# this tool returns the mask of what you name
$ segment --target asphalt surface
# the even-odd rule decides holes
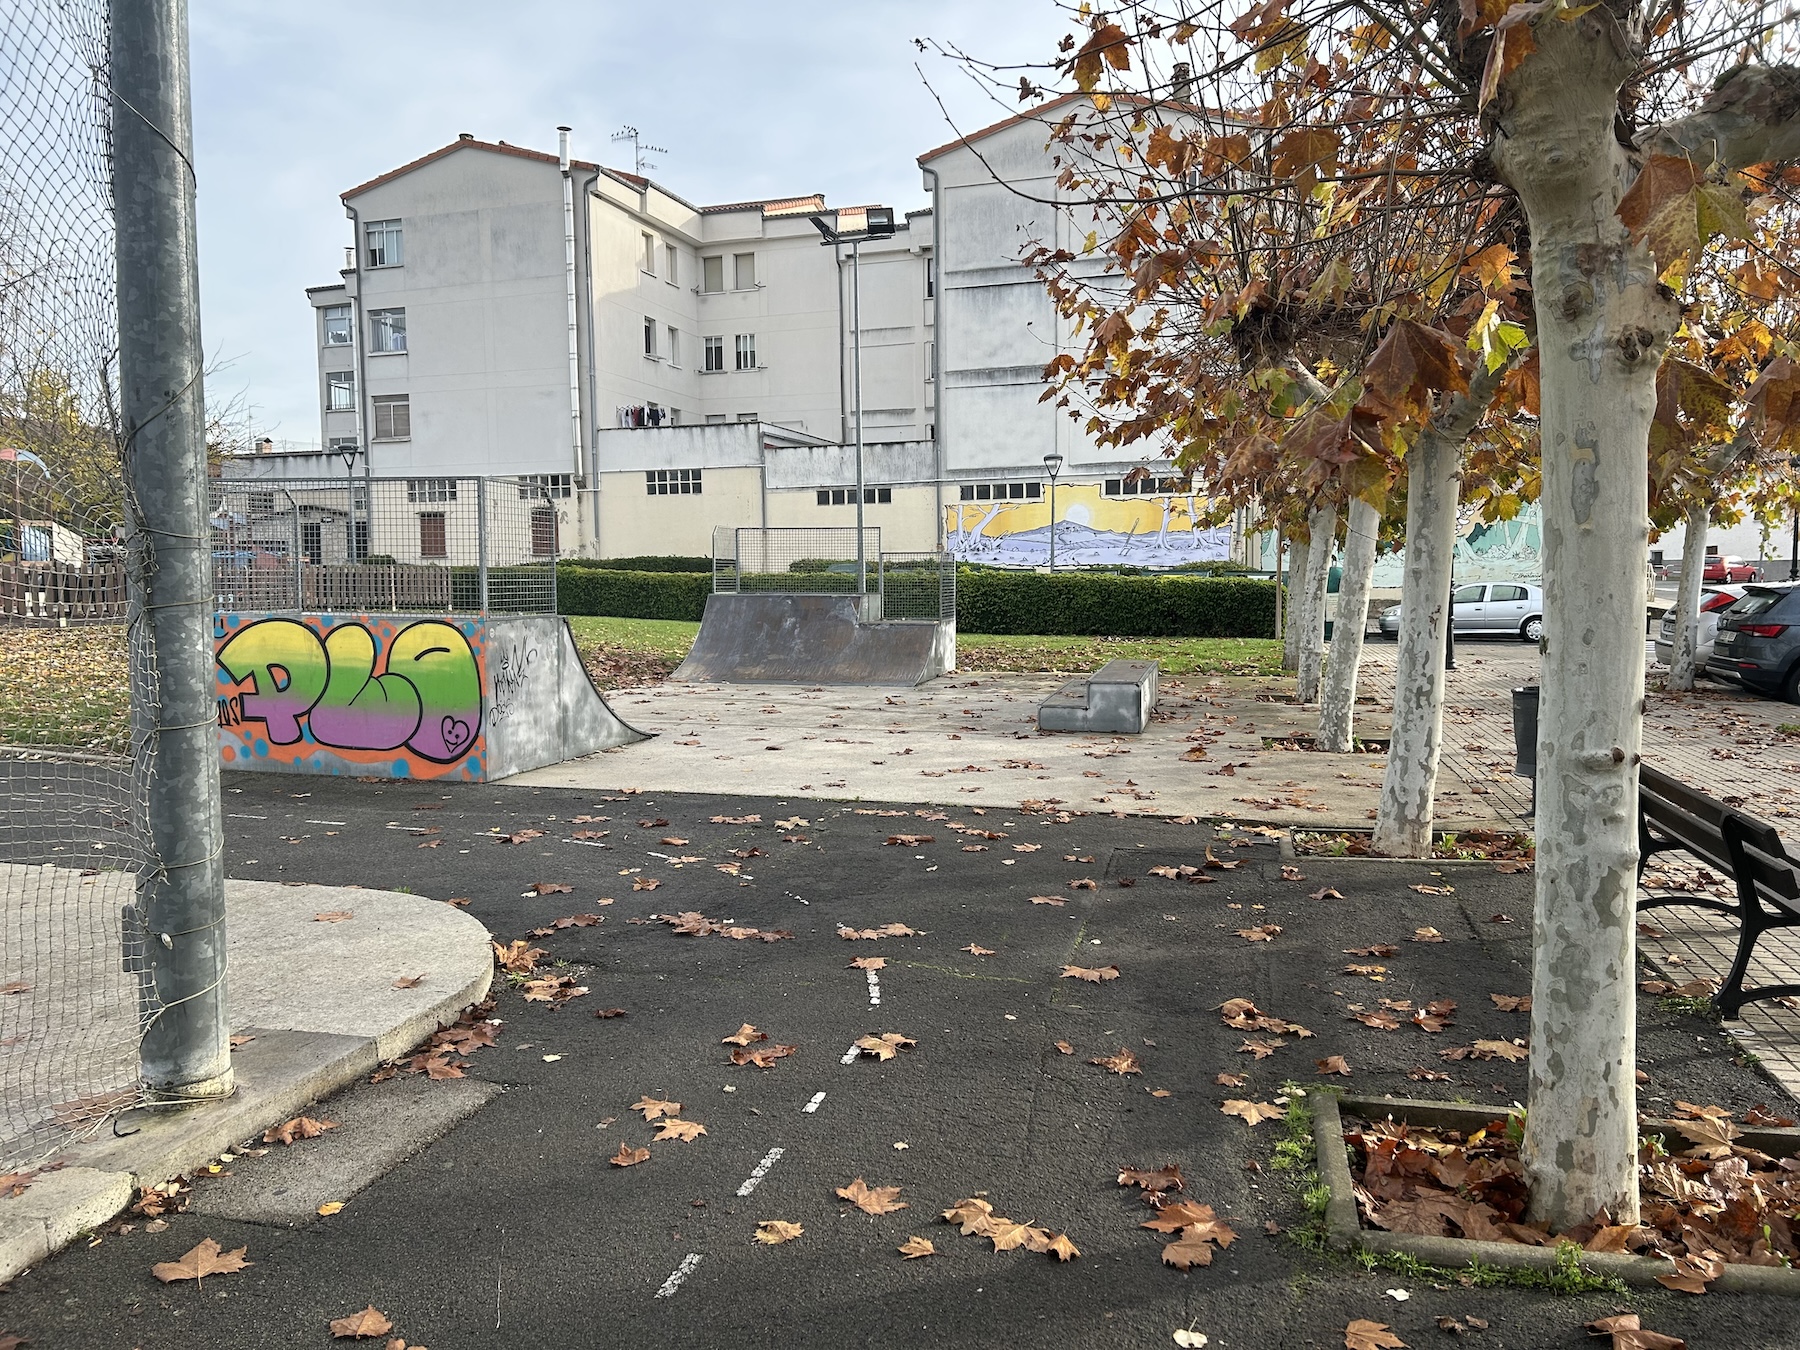
[[[0,1293],[0,1327],[43,1349],[235,1350],[334,1344],[326,1323],[373,1303],[410,1347],[1166,1346],[1186,1327],[1222,1347],[1341,1346],[1351,1317],[1389,1324],[1412,1347],[1451,1343],[1439,1315],[1488,1319],[1471,1344],[1498,1347],[1586,1346],[1583,1322],[1628,1307],[1693,1346],[1790,1347],[1799,1343],[1791,1300],[1661,1293],[1569,1297],[1427,1284],[1303,1250],[1285,1232],[1304,1220],[1295,1185],[1268,1165],[1281,1123],[1248,1127],[1218,1110],[1227,1097],[1273,1102],[1286,1079],[1316,1082],[1315,1059],[1344,1055],[1353,1090],[1507,1103],[1524,1094],[1523,1065],[1440,1059],[1442,1048],[1527,1033],[1524,1015],[1499,1011],[1486,995],[1527,993],[1530,879],[1489,868],[1305,859],[1287,880],[1272,840],[1200,824],[952,806],[895,816],[833,803],[230,775],[226,784],[231,876],[396,888],[460,899],[504,941],[568,914],[602,913],[605,922],[532,940],[590,991],[554,1009],[502,988],[498,1045],[472,1054],[468,1074],[506,1090],[327,1217],[295,1230],[193,1213],[71,1249]],[[1730,1056],[1716,1027],[1646,1003],[1641,1040],[1648,1109],[1671,1100],[1781,1106],[1780,1089]],[[1119,1168],[1173,1163],[1240,1236],[1208,1269],[1163,1267],[1144,1204],[1115,1183]],[[1071,1237],[1082,1255],[1068,1263],[962,1236],[937,1213],[968,1196]],[[1458,1000],[1454,1023],[1438,1034],[1366,1028],[1344,1010],[1380,998]],[[1215,1009],[1235,996],[1317,1033],[1255,1061]],[[248,1250],[249,1270],[193,1284],[159,1285],[149,1270],[207,1238]],[[777,942],[680,935],[647,916],[685,911],[796,935]],[[722,1039],[747,1021],[799,1050],[766,1069],[731,1065]],[[663,1143],[629,1106],[643,1094],[676,1100],[706,1136]],[[899,1187],[910,1208],[873,1218],[833,1196],[854,1178]],[[918,1041],[891,1061],[842,1059],[857,1037],[889,1031]],[[1204,863],[1207,844],[1231,867],[1206,885],[1148,875],[1151,866]],[[352,1128],[294,1147],[356,1151],[376,1086],[361,1085]],[[905,923],[919,936],[846,941],[836,926]],[[761,1220],[799,1222],[804,1236],[772,1248],[751,1240]],[[1123,1078],[1088,1062],[1126,1047],[1143,1071]],[[1121,970],[1100,985],[1059,977],[1064,963]],[[903,1262],[895,1249],[914,1234],[934,1241],[939,1255]],[[629,1169],[607,1164],[622,1141],[652,1155]],[[885,957],[875,1007],[859,956]],[[1342,973],[1346,963],[1387,965],[1382,982]],[[1345,948],[1396,943],[1393,957],[1355,958]],[[1269,943],[1233,935],[1262,923],[1282,927]],[[1452,1082],[1410,1082],[1415,1066],[1450,1073]],[[1244,1074],[1243,1089],[1216,1086],[1219,1072]],[[1419,894],[1411,884],[1449,884],[1453,895]],[[545,832],[516,845],[500,838],[528,827]],[[933,835],[934,843],[887,844],[898,834]],[[748,1196],[739,1191],[779,1148]],[[229,1164],[241,1180],[260,1160]],[[1446,941],[1410,941],[1425,926]]]

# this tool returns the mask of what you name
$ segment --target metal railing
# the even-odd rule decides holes
[[[865,575],[860,586],[857,571],[857,530],[853,527],[721,527],[714,529],[713,584],[714,593],[752,593],[862,595],[861,616],[866,620],[951,620],[955,614],[955,562],[949,554],[936,551],[881,551],[879,526],[862,530]]]

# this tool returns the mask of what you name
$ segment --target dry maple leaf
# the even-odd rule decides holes
[[[709,1133],[704,1126],[694,1121],[673,1118],[669,1118],[659,1122],[658,1131],[653,1137],[653,1142],[673,1139],[690,1142],[699,1136]]]
[[[496,961],[509,973],[529,973],[534,970],[539,959],[549,954],[543,949],[529,946],[522,938],[504,946],[496,942],[492,944]]]
[[[1097,983],[1117,979],[1120,973],[1116,964],[1101,968],[1086,968],[1074,965],[1065,965],[1061,972],[1061,977],[1078,979],[1087,982]]]
[[[1095,880],[1087,878],[1071,880],[1068,884],[1071,889],[1093,891],[1098,889],[1098,884]]]
[[[1011,846],[1012,851],[1023,853],[1041,851],[1042,845],[1030,843],[1020,843]]]
[[[682,1103],[651,1098],[647,1095],[643,1095],[638,1102],[631,1105],[628,1109],[640,1112],[647,1123],[662,1117],[677,1117],[682,1109]]]
[[[1116,1055],[1100,1058],[1093,1058],[1088,1062],[1123,1076],[1130,1074],[1141,1074],[1140,1061],[1129,1048],[1121,1047]]]
[[[1350,1076],[1351,1072],[1350,1066],[1341,1054],[1315,1060],[1316,1071],[1321,1074],[1334,1074],[1342,1076]]]
[[[925,835],[897,834],[888,837],[886,841],[887,846],[916,847],[935,842],[935,836]]]
[[[1386,1012],[1360,1012],[1352,1014],[1353,1019],[1378,1030],[1387,1031],[1397,1030],[1400,1024],[1398,1020]]]
[[[633,878],[633,891],[650,891],[658,888],[662,884],[659,879],[640,877]]]
[[[626,1141],[621,1140],[618,1150],[608,1161],[611,1165],[622,1168],[636,1165],[649,1160],[651,1156],[650,1150],[642,1147],[631,1148]]]
[[[1249,942],[1269,942],[1283,931],[1280,926],[1272,924],[1264,924],[1249,929],[1235,930],[1235,934]]]
[[[1410,884],[1409,889],[1422,894],[1438,896],[1453,894],[1455,888],[1448,886],[1439,886],[1427,884]]]
[[[398,989],[408,989],[415,988],[422,984],[425,977],[421,974],[416,976],[405,976],[394,979],[391,987]]]
[[[778,1245],[795,1239],[804,1234],[803,1226],[796,1222],[771,1220],[760,1222],[753,1236],[755,1241],[769,1246]]]
[[[1027,1245],[1033,1234],[1033,1227],[1029,1222],[1021,1223],[1002,1216],[993,1216],[985,1234],[992,1242],[996,1252],[1015,1249]]]
[[[1354,1319],[1345,1328],[1345,1350],[1405,1350],[1406,1343],[1393,1333],[1387,1325],[1363,1319]]]
[[[1030,897],[1030,904],[1039,905],[1064,906],[1067,902],[1065,898],[1058,896],[1039,895]]]
[[[609,1019],[628,1016],[627,1009],[614,1007],[605,1009],[596,1010],[593,1015],[600,1019]]]
[[[1452,1082],[1450,1075],[1423,1067],[1410,1070],[1407,1076],[1411,1081],[1432,1082]]]
[[[882,1062],[895,1057],[898,1050],[911,1048],[917,1045],[917,1041],[898,1033],[867,1034],[853,1043],[865,1055],[873,1056]]]
[[[1431,927],[1421,927],[1416,929],[1410,941],[1417,943],[1441,943],[1447,941],[1439,931]]]
[[[1302,881],[1306,879],[1297,866],[1290,864],[1283,864],[1280,868],[1280,876],[1283,881]]]
[[[886,959],[878,957],[861,957],[852,959],[847,968],[853,968],[874,971],[878,971],[885,968]]]
[[[942,1220],[960,1225],[963,1236],[985,1236],[993,1220],[993,1207],[987,1201],[976,1198],[968,1198],[958,1202],[949,1209],[942,1212]]]
[[[1168,1191],[1185,1191],[1185,1182],[1178,1164],[1168,1164],[1153,1171],[1144,1169],[1124,1168],[1118,1173],[1117,1183],[1122,1186],[1136,1185],[1142,1190],[1158,1196]]]
[[[0,1198],[9,1198],[22,1194],[32,1183],[36,1173],[28,1171],[0,1174]]]
[[[1163,1247],[1161,1257],[1163,1263],[1186,1271],[1196,1266],[1209,1266],[1218,1250],[1209,1239],[1194,1230],[1201,1227],[1197,1225],[1182,1231],[1182,1235],[1175,1241]]]
[[[314,922],[334,923],[349,920],[354,917],[353,912],[344,910],[315,913]]]
[[[548,882],[535,882],[532,889],[538,895],[561,894],[573,893],[572,885]]]
[[[1327,886],[1310,894],[1309,899],[1316,901],[1328,899],[1344,899],[1343,894],[1333,887]]]
[[[331,1320],[329,1325],[332,1337],[343,1339],[367,1339],[387,1334],[392,1328],[392,1322],[371,1304],[363,1310],[343,1317]]]
[[[254,1263],[245,1260],[246,1246],[227,1252],[222,1251],[218,1242],[207,1237],[177,1260],[153,1265],[151,1273],[162,1283],[193,1279],[199,1289],[205,1276],[237,1272]]]
[[[987,949],[975,944],[971,944],[960,949],[959,950],[978,956],[990,956],[995,954],[995,949]]]
[[[559,1004],[588,993],[587,987],[576,984],[573,977],[564,975],[550,975],[527,981],[522,988],[522,996],[527,1001]]]
[[[868,1187],[860,1175],[846,1186],[836,1188],[835,1193],[838,1197],[851,1202],[856,1208],[869,1215],[882,1215],[909,1207],[907,1203],[896,1200],[902,1188],[898,1186]]]
[[[1271,1056],[1275,1051],[1283,1046],[1286,1042],[1278,1041],[1270,1041],[1254,1038],[1246,1038],[1239,1048],[1239,1053],[1251,1053],[1257,1061]]]
[[[1065,1040],[1059,1040],[1053,1043],[1055,1048],[1062,1054],[1067,1055],[1071,1055],[1075,1052],[1073,1046]]]
[[[905,1258],[909,1260],[937,1254],[934,1244],[930,1240],[916,1236],[912,1236],[896,1250]]]
[[[771,1067],[775,1060],[796,1054],[797,1046],[776,1044],[759,1048],[741,1047],[731,1051],[731,1063],[738,1066],[749,1064],[765,1069]]]
[[[1285,1117],[1285,1108],[1268,1103],[1261,1103],[1238,1099],[1226,1100],[1221,1109],[1222,1114],[1239,1117],[1252,1127],[1268,1119],[1281,1119]]]
[[[745,1023],[740,1026],[738,1031],[722,1039],[721,1043],[746,1046],[754,1042],[760,1042],[769,1039],[767,1033],[763,1032],[751,1024]]]
[[[1244,1086],[1247,1081],[1246,1077],[1225,1072],[1221,1072],[1215,1076],[1215,1084],[1234,1088]]]
[[[1586,1325],[1592,1336],[1611,1336],[1611,1350],[1686,1350],[1685,1340],[1642,1328],[1639,1314],[1627,1313],[1599,1319]]]
[[[1530,995],[1520,996],[1514,996],[1495,994],[1490,993],[1489,997],[1500,1011],[1512,1011],[1527,1012],[1531,1011],[1532,1000]]]
[[[511,835],[506,836],[507,842],[516,845],[523,844],[533,839],[543,837],[544,831],[533,828],[527,828]]]
[[[289,1147],[297,1139],[309,1139],[318,1137],[328,1130],[337,1127],[337,1122],[322,1121],[302,1115],[268,1129],[262,1137],[262,1142],[270,1144],[277,1142]]]

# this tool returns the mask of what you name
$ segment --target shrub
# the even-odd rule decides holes
[[[670,555],[596,559],[574,558],[562,560],[572,566],[609,571],[671,573],[711,573],[714,562],[710,557]]]
[[[565,563],[559,567],[558,594],[560,613],[571,615],[700,621],[712,584],[709,566],[708,573],[609,570]]]
[[[958,569],[957,623],[961,632],[988,634],[1092,635],[1134,637],[1268,638],[1274,635],[1274,585],[1271,581],[1199,576],[1130,577],[1101,574],[1055,574]]]

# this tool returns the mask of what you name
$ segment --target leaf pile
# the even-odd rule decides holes
[[[1049,1255],[1065,1263],[1081,1253],[1065,1233],[1056,1233],[1028,1222],[1018,1222],[995,1212],[992,1205],[984,1199],[973,1197],[964,1199],[942,1212],[942,1220],[958,1225],[963,1235],[990,1239],[996,1252],[1020,1249]]]
[[[784,929],[762,930],[754,927],[735,925],[729,921],[708,919],[698,911],[688,911],[677,914],[651,914],[651,920],[669,925],[678,934],[696,936],[717,935],[740,941],[754,938],[766,942],[773,942],[794,937],[793,932]]]
[[[836,935],[845,940],[876,940],[888,937],[911,936],[923,936],[922,931],[913,929],[903,923],[891,922],[879,927],[859,930],[843,925],[838,926]]]
[[[413,1055],[390,1062],[377,1069],[370,1080],[373,1084],[386,1081],[401,1073],[427,1073],[432,1080],[462,1078],[468,1065],[466,1057],[479,1048],[494,1045],[497,1032],[502,1023],[489,1017],[496,1002],[491,997],[482,1003],[465,1010],[456,1023],[437,1032]]]
[[[1179,1164],[1167,1164],[1156,1170],[1123,1167],[1116,1178],[1121,1187],[1137,1187],[1145,1202],[1153,1208],[1153,1216],[1138,1226],[1168,1238],[1162,1250],[1162,1262],[1181,1270],[1210,1265],[1216,1252],[1229,1247],[1238,1235],[1229,1225],[1217,1217],[1211,1206],[1175,1197],[1185,1193],[1185,1182]]]

